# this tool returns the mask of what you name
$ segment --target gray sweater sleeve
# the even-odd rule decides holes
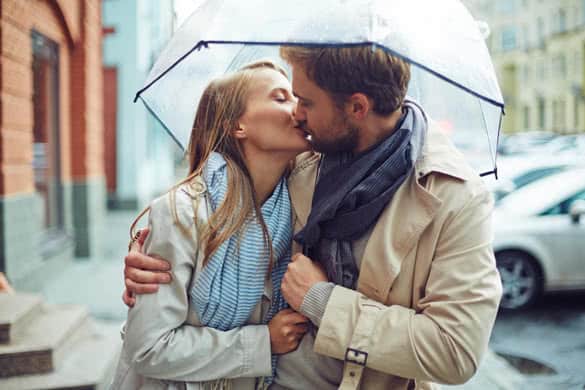
[[[318,327],[324,314],[326,306],[335,285],[334,283],[328,282],[319,282],[313,285],[304,298],[300,308],[300,312],[311,320],[314,325]]]

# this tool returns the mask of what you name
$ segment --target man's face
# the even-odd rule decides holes
[[[299,99],[294,113],[295,119],[300,122],[303,130],[311,136],[311,144],[316,151],[326,153],[332,153],[346,151],[353,151],[357,146],[359,130],[351,126],[345,112],[337,106],[327,92],[319,87],[312,81],[308,77],[303,66],[296,64],[292,64],[292,86],[294,95]]]

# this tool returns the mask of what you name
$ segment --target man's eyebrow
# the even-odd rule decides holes
[[[310,99],[308,99],[299,95],[299,94],[294,91],[293,90],[293,95],[300,100],[302,100],[306,102],[311,102]]]

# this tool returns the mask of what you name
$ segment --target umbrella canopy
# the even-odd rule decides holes
[[[479,26],[459,0],[297,0],[293,2],[279,2],[271,0],[209,0],[201,5],[187,20],[175,34],[154,65],[144,85],[136,95],[159,120],[179,145],[184,149],[187,144],[199,97],[210,80],[254,60],[268,57],[278,62],[278,46],[286,45],[344,46],[366,44],[376,48],[381,48],[410,62],[412,74],[408,94],[422,105],[427,113],[464,151],[468,151],[472,164],[482,174],[495,173],[497,144],[504,103],[491,60]]]

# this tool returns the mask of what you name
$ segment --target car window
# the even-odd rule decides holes
[[[520,188],[533,182],[539,179],[561,171],[567,167],[564,166],[556,166],[550,167],[538,168],[525,173],[516,177],[513,181],[515,188]]]
[[[585,190],[582,191],[559,203],[558,204],[542,213],[541,215],[554,215],[569,214],[569,209],[572,203],[577,200],[585,200]]]

